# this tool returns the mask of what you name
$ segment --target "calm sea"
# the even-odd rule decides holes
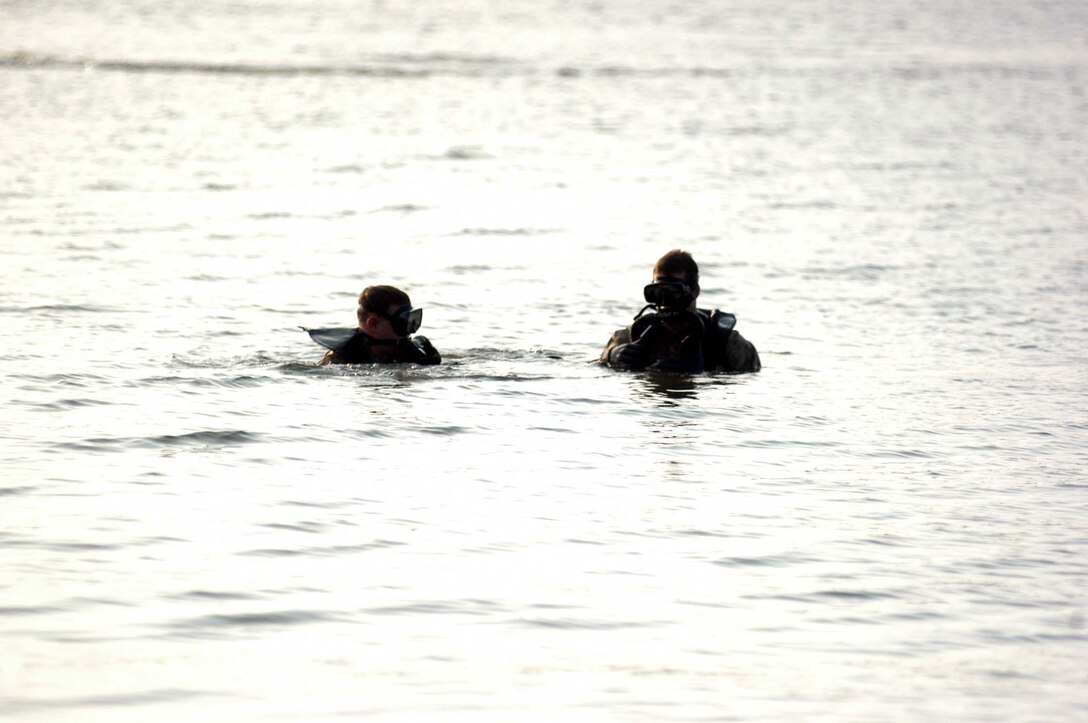
[[[549,721],[1056,721],[1088,718],[1088,4],[1066,1],[896,0],[889,2],[690,1],[276,0],[0,1],[0,717],[7,721]],[[660,376],[611,372],[592,363],[613,330],[630,322],[656,257],[680,246],[701,262],[704,306],[733,312],[765,364],[757,375]],[[301,327],[351,325],[356,293],[370,283],[398,284],[425,310],[423,331],[446,356],[440,368],[325,368]]]

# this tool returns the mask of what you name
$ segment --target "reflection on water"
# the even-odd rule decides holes
[[[745,379],[749,375],[718,373],[692,375],[687,373],[650,370],[630,375],[639,381],[633,387],[639,396],[662,406],[670,407],[683,406],[683,400],[698,399],[701,391],[714,393],[714,399],[719,402],[722,398],[720,394],[728,394],[729,387],[738,384],[757,384],[754,380]],[[615,372],[621,374],[626,372]]]
[[[639,396],[665,407],[677,406],[679,400],[695,398],[697,394],[695,378],[688,374],[667,372],[649,371],[637,375],[641,383],[638,388]]]

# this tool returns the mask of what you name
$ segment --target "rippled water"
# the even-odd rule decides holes
[[[15,0],[0,7],[0,222],[0,358],[6,401],[1,411],[0,712],[6,720],[548,720],[1072,720],[1086,716],[1087,272],[1088,14],[1078,2],[702,3],[191,2],[35,3]],[[654,376],[610,372],[591,363],[613,330],[631,319],[655,258],[672,247],[690,248],[703,268],[704,305],[734,312],[765,364],[757,375]],[[316,368],[321,352],[297,327],[352,324],[355,294],[376,281],[402,285],[426,311],[424,330],[447,360],[438,368]]]

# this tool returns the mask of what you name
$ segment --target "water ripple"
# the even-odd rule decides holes
[[[165,596],[172,599],[213,600],[253,600],[261,598],[256,594],[241,592],[202,590],[193,590],[191,591]]]
[[[0,487],[0,497],[19,495],[31,492],[39,488],[35,486],[24,485],[22,486]]]
[[[204,430],[195,432],[173,435],[162,435],[150,437],[121,437],[113,438],[103,437],[89,438],[79,442],[58,443],[57,447],[81,450],[96,450],[116,448],[183,447],[221,447],[255,443],[262,440],[261,435],[241,430]]]
[[[178,689],[154,689],[141,692],[87,696],[35,698],[27,697],[6,697],[0,704],[0,713],[5,712],[9,714],[27,713],[39,710],[62,709],[72,708],[119,707],[176,702],[216,696],[223,697],[224,693],[216,693],[209,691]]]
[[[537,236],[557,233],[561,233],[561,229],[521,228],[465,228],[452,235],[459,236]]]
[[[283,523],[266,523],[261,526],[273,529],[302,532],[311,534],[321,532],[327,529],[329,526],[318,522],[301,521],[293,524]]]
[[[72,399],[62,399],[34,406],[33,408],[40,411],[64,411],[72,409],[100,406],[107,406],[114,403],[106,400],[79,398],[74,398]]]
[[[171,625],[171,628],[196,631],[219,629],[265,627],[278,627],[325,622],[342,621],[342,616],[336,613],[306,610],[281,611],[226,614],[214,614],[177,622]]]
[[[771,555],[756,557],[731,557],[715,560],[713,564],[726,567],[779,567],[815,561],[816,558],[800,555],[786,554],[784,555]]]
[[[125,541],[121,543],[106,543],[76,542],[34,539],[11,539],[0,541],[0,547],[21,548],[65,552],[109,551],[149,546],[165,542],[184,542],[178,538],[158,536],[152,536]]]
[[[342,545],[302,548],[272,548],[258,549],[242,552],[237,554],[248,556],[267,557],[326,557],[400,546],[407,543],[385,540],[377,540],[372,542],[352,545]]]
[[[645,67],[615,64],[576,66],[540,67],[501,57],[443,53],[427,54],[394,54],[373,56],[371,62],[346,64],[277,64],[152,60],[103,59],[43,55],[23,51],[0,57],[0,68],[34,68],[131,73],[154,73],[297,77],[350,76],[395,79],[429,78],[438,76],[475,77],[552,76],[571,81],[586,77],[621,78],[681,78],[718,80],[743,76],[754,71],[745,67],[717,67],[692,65]],[[902,80],[915,80],[923,75],[932,82],[942,73],[994,73],[1048,77],[1072,67],[1062,63],[1028,68],[992,61],[948,65],[941,68],[931,67],[923,69],[911,65],[876,69],[879,73]],[[827,72],[823,67],[776,67],[763,64],[757,71],[764,75],[802,78]],[[834,65],[835,61],[828,59],[824,62]]]
[[[851,601],[890,600],[899,599],[900,595],[889,593],[862,591],[840,590],[828,590],[812,593],[817,598],[827,598],[836,600]]]
[[[123,310],[99,306],[87,305],[52,304],[53,305],[17,306],[0,306],[0,313],[20,314],[50,314],[97,313],[118,313]]]
[[[172,622],[159,626],[164,632],[161,637],[169,639],[180,638],[184,639],[227,640],[241,636],[256,636],[273,635],[287,628],[314,624],[350,622],[346,617],[336,612],[312,610],[283,610],[279,611],[244,612],[206,615]]]
[[[652,627],[665,624],[664,622],[599,620],[567,618],[524,618],[517,621],[524,626],[574,631],[591,630],[604,631]]]
[[[12,616],[35,615],[65,612],[65,608],[48,606],[8,606],[4,607],[0,607],[0,616]]]
[[[376,615],[432,614],[488,615],[502,608],[495,603],[485,600],[464,600],[462,601],[438,602],[425,602],[391,606],[385,606],[365,609],[361,612]]]

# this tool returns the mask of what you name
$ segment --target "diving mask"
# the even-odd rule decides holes
[[[691,288],[686,282],[675,278],[662,277],[657,279],[652,283],[644,287],[644,299],[658,310],[667,310],[674,311],[687,309],[696,297]]]
[[[418,331],[421,325],[423,312],[421,308],[415,308],[406,305],[393,314],[377,311],[369,312],[389,321],[394,331],[398,336],[406,337]]]

